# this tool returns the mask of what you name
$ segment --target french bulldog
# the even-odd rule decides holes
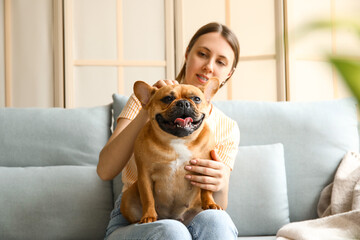
[[[211,159],[210,151],[214,149],[215,141],[213,134],[206,121],[211,111],[210,101],[219,88],[219,79],[211,78],[202,90],[194,86],[182,84],[176,85],[168,85],[158,89],[138,80],[134,85],[134,93],[148,113],[149,119],[138,135],[134,145],[134,154],[139,179],[127,189],[123,194],[120,207],[122,215],[131,223],[148,223],[163,219],[176,219],[188,225],[194,216],[203,210],[210,209],[222,209],[214,200],[212,192],[193,186],[189,180],[185,179],[185,175],[189,173],[184,167],[193,159]]]

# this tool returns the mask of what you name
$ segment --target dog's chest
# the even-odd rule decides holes
[[[182,166],[190,160],[192,156],[192,153],[185,144],[185,141],[182,139],[175,139],[170,142],[170,145],[173,149],[175,153],[176,157],[176,159],[175,160],[171,162],[170,166],[171,166],[173,172],[175,172]]]
[[[170,141],[169,145],[172,149],[170,154],[168,154],[165,161],[159,161],[153,165],[152,176],[152,180],[154,181],[156,194],[166,194],[174,195],[173,191],[177,191],[181,189],[188,189],[189,185],[189,181],[185,179],[186,172],[185,167],[193,157],[193,154],[186,145],[185,141],[182,139],[176,139]]]

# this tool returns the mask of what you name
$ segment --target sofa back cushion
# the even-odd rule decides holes
[[[65,165],[96,165],[98,161],[98,155],[102,148],[106,143],[110,135],[111,115],[111,105],[98,107],[70,109],[52,108],[0,108],[0,166],[13,167],[42,166]]]
[[[339,163],[348,150],[359,151],[359,140],[357,124],[356,102],[352,99],[337,100],[314,102],[274,102],[228,101],[214,102],[216,106],[238,123],[241,137],[240,145],[244,146],[279,143],[283,143],[286,170],[290,216],[290,221],[300,221],[317,217],[316,209],[321,190],[332,181]],[[235,168],[242,168],[235,162]]]

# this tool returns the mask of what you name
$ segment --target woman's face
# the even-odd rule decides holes
[[[232,67],[234,59],[234,53],[230,45],[221,34],[216,32],[212,32],[203,35],[199,37],[195,43],[190,51],[185,55],[186,61],[185,77],[183,83],[193,85],[198,87],[203,85],[207,82],[209,78],[214,77],[219,77],[220,83],[226,80],[231,75],[233,70]]]

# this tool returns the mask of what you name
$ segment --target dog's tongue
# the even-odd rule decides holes
[[[180,125],[181,127],[185,127],[189,123],[193,122],[193,119],[190,117],[188,117],[184,119],[182,118],[178,118],[173,122],[176,124]]]

